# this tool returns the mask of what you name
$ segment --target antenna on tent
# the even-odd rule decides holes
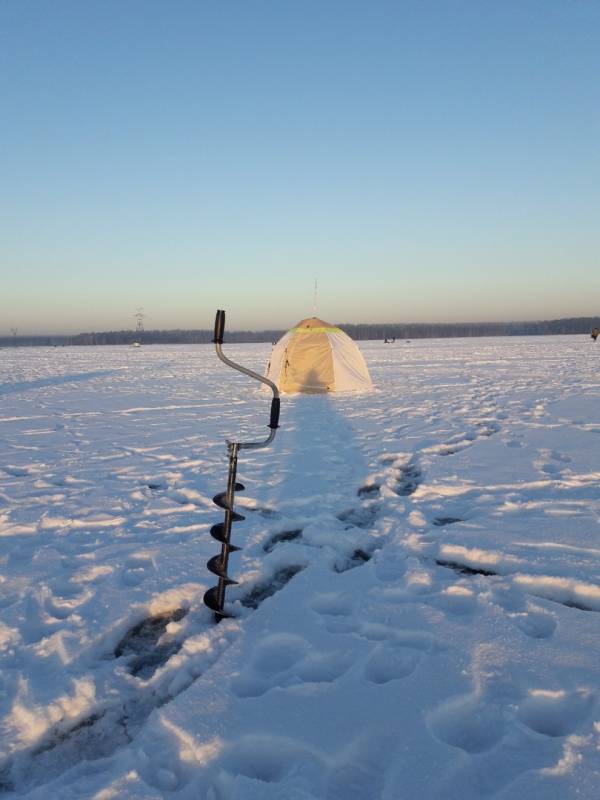
[[[317,278],[315,278],[314,289],[313,311],[313,317],[317,317],[317,299],[318,289]]]

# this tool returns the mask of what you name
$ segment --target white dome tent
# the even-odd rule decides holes
[[[369,391],[373,386],[367,366],[361,353],[354,341],[340,329],[316,317],[312,317],[301,321],[287,332],[274,346],[265,376],[275,383],[281,393],[320,393],[346,391]]]

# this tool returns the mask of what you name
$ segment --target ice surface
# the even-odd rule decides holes
[[[272,448],[241,454],[238,475],[246,487],[237,504],[247,520],[234,525],[230,572],[239,583],[227,590],[232,618],[215,626],[201,596],[215,580],[205,567],[219,547],[208,531],[222,516],[210,498],[225,488],[227,461],[224,439],[266,434],[268,399],[218,361],[210,346],[0,349],[0,796],[31,798],[205,798],[209,800],[430,800],[540,800],[548,798],[595,800],[600,784],[600,388],[598,347],[587,336],[360,343],[377,388],[371,395],[291,396],[282,401],[281,429]],[[268,345],[234,345],[227,352],[259,371],[268,361]]]

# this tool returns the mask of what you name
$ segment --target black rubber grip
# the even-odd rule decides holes
[[[223,340],[225,324],[225,310],[217,310],[215,319],[214,336],[213,343],[223,344]]]
[[[280,403],[280,398],[273,398],[271,404],[270,418],[269,427],[272,429],[276,429],[279,427]]]

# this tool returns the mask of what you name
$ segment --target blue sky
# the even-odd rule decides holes
[[[216,307],[225,307],[232,328],[285,327],[312,313],[313,280],[319,280],[319,315],[336,322],[502,320],[600,314],[600,4],[591,0],[458,0],[210,2],[199,0],[0,0],[0,331],[15,325],[25,334],[133,327],[136,307],[145,307],[147,327],[210,327]]]

